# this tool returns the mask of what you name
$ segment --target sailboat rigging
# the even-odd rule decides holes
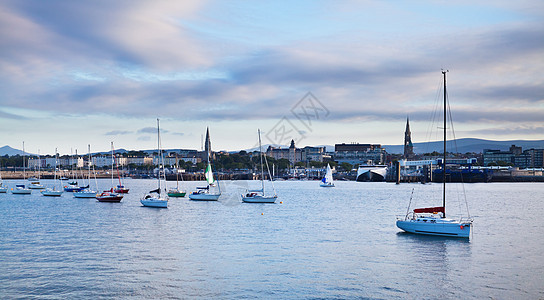
[[[111,142],[112,159],[111,178],[111,188],[112,189],[103,191],[101,194],[97,194],[96,197],[97,201],[102,202],[119,202],[123,199],[123,195],[114,192],[113,174],[114,172],[114,162],[115,158],[114,153],[114,149],[113,142]]]
[[[213,177],[213,173],[211,164],[210,153],[211,149],[209,139],[209,131],[207,131],[206,141],[207,159],[208,163],[205,172],[205,177],[208,185],[205,187],[196,187],[197,190],[190,194],[189,197],[190,200],[205,201],[217,201],[221,195],[221,190],[220,186]],[[212,191],[212,189],[217,186],[217,190]]]
[[[443,77],[444,94],[443,113],[443,149],[444,147],[442,166],[443,179],[442,190],[442,206],[435,207],[417,208],[410,212],[408,207],[408,212],[404,218],[398,218],[396,223],[397,227],[407,232],[426,235],[448,236],[452,237],[469,238],[471,228],[474,220],[469,216],[465,218],[456,219],[446,218],[446,174],[445,170],[446,166],[446,146],[447,100],[446,77],[447,71],[442,71]]]
[[[74,192],[74,197],[79,198],[95,198],[97,195],[97,189],[96,174],[94,179],[95,181],[95,187],[96,189],[94,190],[90,188],[91,180],[91,172],[92,158],[90,148],[90,143],[88,146],[88,184],[84,189]]]
[[[17,184],[14,190],[12,187],[12,194],[31,194],[32,190],[27,188],[26,187],[24,184]],[[23,142],[23,182],[25,181],[26,177],[26,173],[25,168],[26,170],[25,164],[26,166],[25,159],[25,155],[24,140]]]
[[[58,190],[57,187],[57,165],[58,157],[57,148],[55,148],[55,153],[54,172],[54,176],[53,187],[41,191],[42,195],[44,196],[59,197],[63,194],[63,190]]]
[[[157,179],[158,184],[158,188],[151,191],[140,200],[142,205],[148,207],[163,208],[167,208],[169,199],[167,194],[165,197],[166,191],[166,180],[164,168],[164,159],[161,146],[159,120],[157,117],[157,139],[158,159],[159,169]],[[161,187],[161,178],[164,178],[165,183],[164,186],[164,191]]]
[[[186,193],[186,191],[182,190],[180,190],[179,185],[179,173],[178,158],[176,153],[176,188],[173,188],[168,191],[168,196],[171,197],[185,197]]]
[[[247,190],[246,193],[241,196],[243,202],[252,203],[275,203],[277,196],[276,192],[274,188],[272,179],[266,158],[264,157],[266,164],[268,172],[268,177],[272,183],[272,187],[274,191],[274,195],[266,195],[265,190],[264,178],[263,157],[261,142],[260,130],[258,130],[259,142],[260,161],[261,173],[261,189],[251,190]]]

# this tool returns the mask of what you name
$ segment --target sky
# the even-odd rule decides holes
[[[254,148],[258,142],[257,129],[262,130],[262,144],[287,144],[294,138],[298,147],[342,143],[403,144],[406,121],[409,117],[413,143],[429,140],[429,126],[439,104],[443,69],[447,71],[448,97],[457,138],[478,138],[498,140],[544,140],[544,2],[531,0],[507,1],[357,1],[147,1],[134,0],[55,1],[4,0],[0,4],[0,143],[21,150],[23,141],[27,152],[68,154],[76,149],[85,154],[89,143],[93,151],[109,151],[111,141],[117,149],[156,149],[157,117],[160,121],[162,148],[201,149],[203,136],[209,126],[213,151]]]

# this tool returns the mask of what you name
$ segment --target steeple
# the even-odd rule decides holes
[[[411,139],[411,133],[409,123],[409,118],[407,117],[406,127],[405,131],[404,146],[404,158],[407,159],[408,159],[414,156],[412,140]]]
[[[209,162],[211,153],[211,142],[209,132],[209,128],[207,127],[205,142],[205,149],[204,149],[206,153],[207,157],[207,162]]]

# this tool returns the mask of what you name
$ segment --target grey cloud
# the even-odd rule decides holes
[[[127,131],[117,130],[113,130],[115,131],[110,131],[104,134],[107,135],[125,135],[130,134],[133,132],[131,131]]]

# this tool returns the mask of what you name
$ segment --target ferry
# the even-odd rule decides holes
[[[358,169],[356,181],[359,182],[374,182],[385,181],[386,174],[388,169],[387,165],[378,165],[368,164],[366,165],[360,165]]]

